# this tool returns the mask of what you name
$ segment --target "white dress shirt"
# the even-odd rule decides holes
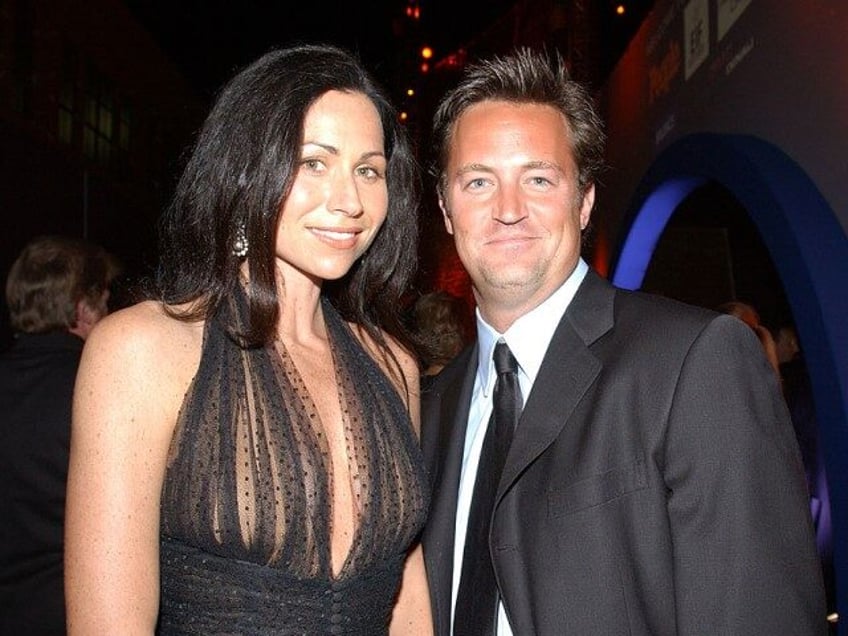
[[[451,632],[453,632],[454,614],[461,573],[464,547],[471,501],[482,446],[492,409],[492,394],[496,377],[492,356],[495,345],[500,339],[506,342],[519,365],[518,378],[525,405],[556,327],[588,271],[588,265],[580,258],[577,266],[563,284],[540,305],[514,322],[504,334],[500,334],[484,321],[478,309],[476,313],[479,356],[465,439],[457,505],[453,566]],[[502,603],[499,607],[497,636],[513,636]]]

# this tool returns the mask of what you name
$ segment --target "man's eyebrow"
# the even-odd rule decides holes
[[[558,164],[546,161],[532,161],[523,165],[523,169],[546,169],[553,170],[564,175],[564,171]]]
[[[543,169],[556,171],[557,173],[564,174],[564,170],[557,164],[549,161],[538,160],[524,163],[521,167],[524,170]],[[484,164],[476,163],[472,163],[461,167],[456,171],[455,176],[462,176],[470,172],[478,172],[493,173],[494,169]]]
[[[472,164],[467,164],[461,167],[456,171],[455,175],[459,177],[464,175],[470,172],[486,172],[490,173],[494,172],[492,168],[484,164],[474,163],[470,163]]]

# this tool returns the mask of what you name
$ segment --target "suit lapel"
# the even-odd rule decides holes
[[[557,437],[574,409],[600,372],[602,365],[588,347],[613,327],[614,288],[590,270],[555,331],[521,418],[499,486],[498,500],[520,475]],[[461,354],[440,376],[432,394],[423,396],[422,445],[433,488],[429,518],[423,534],[424,553],[433,604],[436,634],[449,634],[450,623],[454,538],[458,491],[468,414],[477,365],[478,349],[476,344]]]
[[[476,344],[464,352],[444,373],[445,377],[441,378],[435,391],[440,391],[442,395],[424,396],[425,401],[436,400],[435,409],[426,408],[426,416],[429,421],[435,411],[438,422],[424,421],[422,425],[438,431],[437,437],[430,440],[423,438],[424,452],[431,475],[433,489],[428,521],[423,534],[424,552],[431,593],[436,611],[436,633],[448,633],[450,626],[451,600],[455,523],[459,484],[469,409],[477,365],[478,349]]]
[[[517,478],[557,437],[573,411],[601,370],[601,364],[588,346],[613,327],[614,289],[590,269],[555,331],[524,409],[503,472],[497,495],[498,500]]]

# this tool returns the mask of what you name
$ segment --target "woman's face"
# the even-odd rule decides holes
[[[278,265],[284,274],[297,271],[318,283],[342,277],[371,244],[387,215],[388,197],[386,177],[387,159],[385,155],[383,131],[379,115],[371,100],[361,93],[342,92],[333,90],[320,97],[306,112],[299,164],[290,194],[283,203],[276,239]]]

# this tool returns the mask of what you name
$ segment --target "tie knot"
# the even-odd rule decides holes
[[[518,369],[518,363],[505,342],[498,342],[495,347],[493,355],[493,359],[496,372],[498,376],[508,373],[517,373]]]

